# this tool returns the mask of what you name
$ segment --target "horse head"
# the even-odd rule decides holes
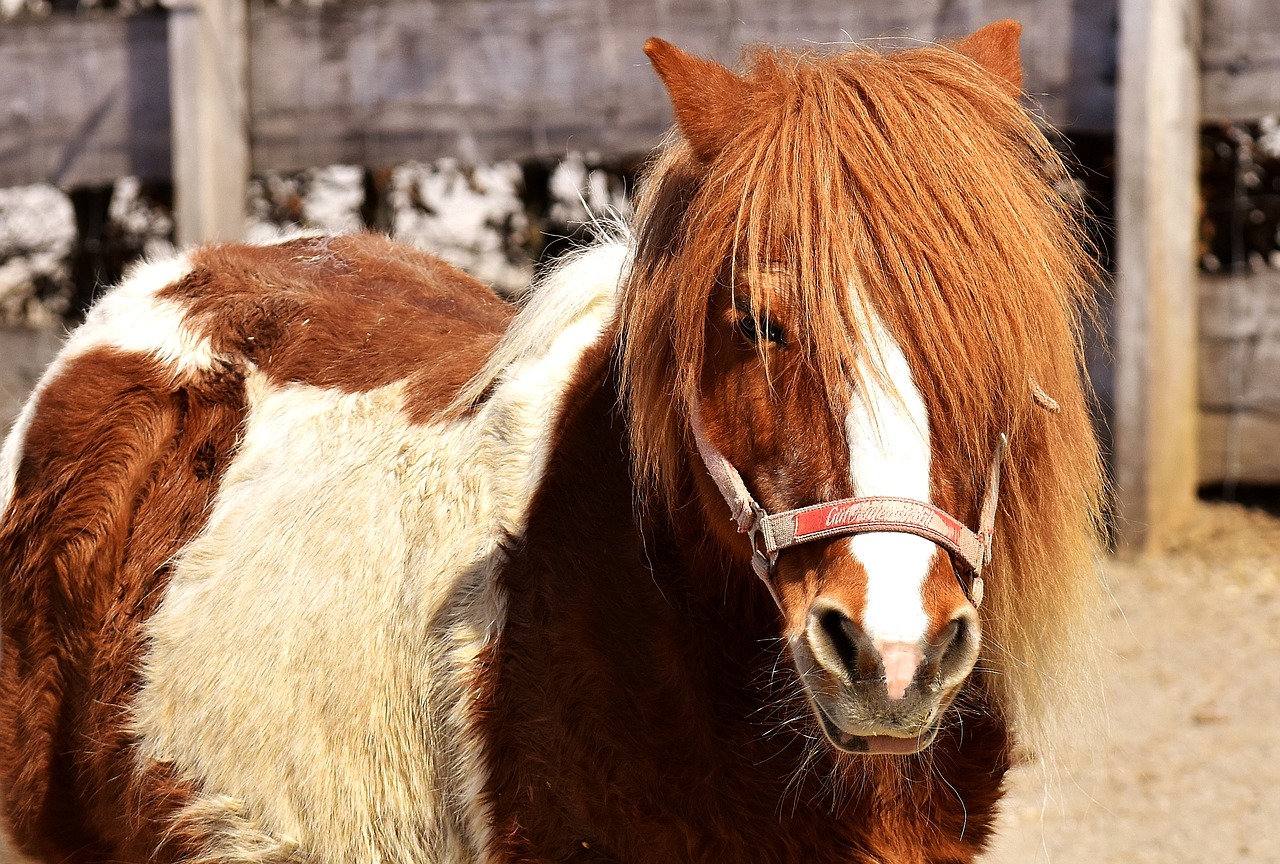
[[[760,51],[743,75],[654,39],[645,49],[669,93],[681,138],[658,165],[640,213],[640,240],[624,310],[623,366],[640,473],[678,499],[674,478],[686,471],[713,540],[738,570],[754,569],[778,605],[786,645],[813,716],[831,744],[845,752],[911,753],[928,746],[978,662],[986,623],[982,573],[992,555],[1000,462],[1006,433],[1040,439],[1043,420],[1030,416],[1027,382],[1039,375],[1078,393],[1070,325],[1047,325],[1023,302],[1042,298],[1063,321],[1064,298],[1043,287],[1046,272],[1078,286],[1083,271],[1068,210],[1052,187],[1057,163],[1016,104],[1021,78],[1017,24],[1002,21],[952,45],[883,55],[860,52],[830,57]],[[1010,343],[1011,332],[1056,326],[1052,361]],[[998,606],[1012,609],[1007,585]]]

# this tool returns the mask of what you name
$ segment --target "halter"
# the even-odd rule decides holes
[[[691,423],[696,445],[708,472],[730,508],[739,532],[750,536],[753,572],[764,582],[776,602],[781,603],[770,575],[782,549],[834,536],[889,532],[913,534],[936,543],[966,565],[973,579],[967,587],[960,579],[963,591],[976,608],[983,600],[982,570],[991,559],[1001,464],[1008,447],[1007,436],[1001,432],[993,454],[977,533],[933,504],[914,499],[889,496],[853,497],[770,514],[749,494],[741,475],[706,436],[698,404],[693,405]]]

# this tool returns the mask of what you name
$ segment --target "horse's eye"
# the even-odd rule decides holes
[[[738,323],[739,330],[746,339],[753,344],[757,344],[762,340],[780,346],[784,344],[784,336],[781,326],[766,318],[760,323],[752,314],[743,313]]]

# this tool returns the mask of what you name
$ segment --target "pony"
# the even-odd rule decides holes
[[[1080,692],[1089,644],[1101,478],[1077,333],[1094,274],[1062,163],[1020,101],[1019,25],[1001,21],[951,43],[890,52],[753,50],[737,72],[653,38],[644,47],[673,104],[676,129],[650,167],[633,223],[559,265],[517,309],[442,261],[377,236],[300,236],[266,245],[212,245],[142,264],[96,303],[37,386],[4,445],[0,536],[0,781],[4,831],[14,859],[50,862],[894,862],[972,862],[988,843],[1005,773],[1023,748],[1043,754],[1056,705]]]

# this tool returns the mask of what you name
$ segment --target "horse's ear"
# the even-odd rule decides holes
[[[673,106],[677,126],[700,160],[709,161],[723,149],[740,125],[747,87],[743,79],[721,64],[693,56],[659,38],[649,38],[644,46],[644,50],[665,86]]]
[[[1008,81],[1018,90],[1022,89],[1023,72],[1019,48],[1019,40],[1022,29],[1020,22],[1006,19],[985,26],[951,46],[958,52],[968,57],[994,74]]]

